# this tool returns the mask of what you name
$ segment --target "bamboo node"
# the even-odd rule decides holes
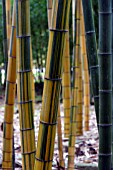
[[[111,156],[113,154],[111,153],[106,154],[100,153],[97,155],[100,157],[105,156],[103,157],[107,156]]]
[[[100,11],[97,13],[104,15],[112,14],[113,13],[108,11],[104,12]]]
[[[51,123],[45,122],[40,120],[40,123],[43,124],[47,125],[48,126],[52,126],[57,124],[57,122]]]
[[[28,103],[33,102],[33,100],[29,100],[27,101],[17,102],[17,104],[24,104]]]
[[[89,68],[90,70],[99,68],[99,65],[94,65],[96,66],[90,66]]]
[[[98,124],[99,127],[111,127],[113,125],[111,124]]]
[[[50,78],[44,77],[44,79],[51,81],[62,81],[62,78]]]
[[[92,31],[86,31],[85,34],[91,34],[95,33],[95,30],[90,30]]]
[[[30,35],[23,35],[19,36],[16,36],[16,38],[30,38],[32,36]]]
[[[33,71],[31,70],[33,69],[30,69],[26,70],[20,70],[16,72],[18,73],[25,73]]]
[[[35,128],[33,127],[31,128],[21,129],[20,127],[20,131],[24,131],[33,130]]]
[[[36,151],[35,149],[34,151],[30,152],[21,153],[22,155],[26,155],[29,154],[29,155],[37,152]]]
[[[44,160],[40,159],[35,156],[36,160],[42,162],[46,162],[44,163],[48,162],[52,162],[53,160],[54,159],[50,160]]]
[[[99,90],[100,93],[112,93],[112,90]]]
[[[69,31],[67,30],[55,29],[50,28],[49,30],[51,31],[58,32],[62,32],[60,33],[64,32],[65,33]]]

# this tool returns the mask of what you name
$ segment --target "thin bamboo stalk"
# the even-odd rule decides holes
[[[64,113],[64,137],[69,138],[70,121],[70,117],[71,105],[71,89],[70,85],[71,87],[70,72],[70,57],[69,42],[69,30],[66,35],[66,45],[64,54],[63,63],[63,72],[62,83],[63,93],[63,97]]]
[[[99,5],[99,67],[100,65],[99,70],[99,103],[99,170],[111,170],[111,161],[112,153],[111,155],[112,149],[112,37],[112,0],[106,0],[108,1],[100,0],[98,1]]]
[[[54,0],[53,2],[52,15],[52,22],[49,37],[48,53],[47,57],[46,74],[45,73],[44,88],[43,97],[42,108],[40,118],[39,132],[38,139],[36,155],[35,163],[35,167],[34,169],[46,170],[50,170],[52,167],[52,161],[53,157],[54,145],[56,130],[56,124],[58,111],[59,99],[61,83],[62,69],[62,63],[65,45],[65,39],[68,20],[69,14],[70,4],[71,0],[65,1],[67,0],[59,0],[61,1]],[[57,10],[56,9],[56,5],[58,2],[57,9]],[[55,15],[55,10],[57,13]],[[56,19],[55,19],[54,15],[55,16],[56,15]],[[57,21],[55,23],[54,20],[56,20]]]
[[[58,123],[57,127],[58,137],[58,143],[59,157],[59,166],[63,168],[65,168],[64,160],[63,155],[63,150],[62,137],[61,123],[60,109],[60,104],[59,102],[58,115]]]
[[[81,8],[81,44],[82,42],[81,46],[82,50],[83,63],[83,67],[84,83],[84,130],[87,131],[89,130],[89,115],[90,99],[90,91],[89,87],[90,89],[89,77],[88,62],[87,58],[86,45],[85,35],[84,20],[83,15],[83,11]],[[82,9],[82,4],[81,7]]]
[[[78,112],[76,116],[76,127],[77,125],[76,130],[76,135],[79,136],[83,134],[83,86],[82,71],[82,60],[81,56],[82,58],[81,51],[81,43],[80,41],[80,45],[79,49],[80,47],[79,60],[79,70],[78,85]],[[81,18],[80,19],[81,21]],[[81,26],[81,23],[80,24]]]
[[[16,14],[17,34],[17,60],[18,58],[17,67],[17,73],[18,83],[17,87],[18,103],[19,112],[20,126],[21,145],[22,161],[22,169],[27,170],[25,169],[30,170],[34,169],[35,153],[36,152],[35,147],[35,142],[34,123],[33,103],[32,90],[32,85],[31,81],[33,80],[32,77],[32,73],[31,50],[30,46],[31,46],[30,24],[30,0],[26,0],[22,1],[18,0],[16,2]]]
[[[2,169],[14,169],[13,158],[13,124],[14,106],[15,97],[16,83],[16,9],[15,2],[14,0],[13,11],[12,24],[11,35],[10,42],[9,55],[8,70],[6,84],[5,102],[5,106],[4,121],[3,126],[4,124],[3,133],[3,156],[2,165]]]
[[[98,62],[97,51],[96,40],[94,24],[93,14],[92,9],[92,4],[91,0],[82,0],[83,8],[84,19],[85,25],[86,44],[88,60],[89,67],[91,78],[91,84],[94,100],[96,115],[97,121],[97,125],[99,122],[99,76],[98,67],[99,69]]]
[[[75,58],[73,69],[73,77],[72,94],[72,99],[71,112],[70,123],[71,121],[70,128],[69,145],[68,150],[68,170],[72,170],[74,169],[74,165],[75,149],[76,132],[77,128],[76,117],[78,113],[78,91],[79,75],[79,66],[80,50],[80,0],[76,0],[76,16],[75,14],[76,18],[76,40],[74,46],[75,44],[74,53],[74,60]]]
[[[2,14],[3,18],[3,46],[4,58],[5,72],[5,80],[6,82],[7,73],[7,69],[8,55],[7,42],[7,34],[6,21],[6,0],[2,0],[2,10],[3,16]]]
[[[9,51],[10,36],[11,34],[11,1],[10,0],[6,0],[6,16],[7,30],[7,47]],[[8,63],[8,58],[7,61]]]
[[[113,169],[113,106],[112,109],[112,165],[111,169]],[[113,65],[112,67],[112,102],[113,100]],[[113,31],[112,33],[112,65],[113,63]],[[113,0],[112,1],[112,30],[113,28]]]

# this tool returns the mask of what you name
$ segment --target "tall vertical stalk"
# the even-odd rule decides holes
[[[61,123],[60,110],[60,102],[59,100],[58,114],[58,120],[57,129],[58,139],[58,143],[59,157],[59,166],[63,167],[64,168],[65,167],[64,162],[63,156],[63,152],[62,137]],[[47,3],[48,1],[47,5],[48,3],[47,7],[48,13],[48,28],[50,29],[51,28],[51,24],[52,12],[52,6],[53,0],[48,0]],[[57,4],[58,6],[58,3]]]
[[[97,121],[97,125],[99,122],[99,76],[98,67],[99,69],[98,62],[97,53],[96,38],[95,33],[94,22],[92,8],[92,4],[91,0],[82,0],[83,8],[84,19],[85,25],[86,44],[87,49],[87,53],[89,66],[91,78],[91,85],[93,93],[95,108]]]
[[[49,41],[47,59],[46,71],[45,75],[44,86],[43,98],[42,107],[40,118],[39,132],[38,139],[36,156],[35,163],[35,167],[34,169],[46,170],[50,170],[52,168],[52,164],[54,145],[56,129],[57,115],[58,112],[59,98],[61,84],[62,68],[62,62],[64,53],[65,41],[66,32],[69,14],[70,4],[71,0],[59,0],[61,1],[54,0],[53,3],[51,29],[50,28]],[[57,8],[56,10],[56,5],[58,2]],[[57,12],[55,15],[55,11]],[[56,18],[55,20],[55,16],[56,14]]]
[[[69,139],[68,156],[68,170],[70,170],[74,169],[74,165],[75,149],[75,142],[77,126],[76,120],[78,112],[78,91],[79,75],[79,65],[80,49],[80,4],[81,0],[77,0],[76,3],[76,16],[75,14],[76,18],[76,36],[74,46],[74,60],[73,73],[73,77],[72,94],[72,101],[71,108],[70,125],[70,134]]]
[[[23,1],[17,0],[16,1],[16,15],[17,35],[17,74],[18,84],[17,88],[18,102],[19,113],[20,125],[20,130],[21,142],[22,148],[21,146],[22,160],[22,169],[27,170],[34,170],[35,152],[35,142],[34,123],[33,102],[32,89],[32,85],[31,81],[33,80],[32,77],[32,71],[31,52],[31,47],[30,49],[31,44],[30,25],[30,1],[28,0]]]
[[[113,170],[113,105],[112,108],[112,168],[111,169]],[[112,102],[113,100],[113,65],[112,67]],[[112,65],[113,63],[113,31],[112,33]],[[113,0],[112,1],[112,30],[113,28]]]
[[[112,0],[106,0],[108,1],[100,0],[98,1],[99,5],[99,67],[99,97],[100,95],[99,102],[99,170],[111,170],[111,154],[112,148],[111,150],[112,138],[111,134],[112,130],[112,37]]]
[[[14,106],[15,97],[16,83],[16,9],[15,2],[14,0],[13,11],[12,24],[11,35],[10,42],[9,55],[8,70],[6,84],[5,102],[5,106],[4,121],[3,126],[4,124],[3,133],[3,156],[2,165],[2,169],[12,169],[14,168],[13,161],[13,124]]]
[[[7,46],[9,51],[10,35],[11,34],[11,0],[6,0]],[[7,59],[8,60],[8,59]],[[8,61],[7,61],[8,62]]]
[[[2,14],[3,18],[3,44],[4,58],[5,72],[5,81],[6,79],[7,73],[7,69],[8,55],[7,41],[7,33],[6,20],[6,0],[2,0],[2,10],[3,16]]]
[[[62,80],[63,78],[62,83],[63,93],[63,97],[64,113],[64,137],[69,138],[70,121],[70,117],[71,105],[71,89],[70,85],[71,87],[70,72],[70,52],[69,48],[70,50],[69,45],[69,29],[66,35],[66,45],[64,53],[63,64],[63,76]]]
[[[83,117],[84,121],[84,130],[87,131],[89,130],[89,114],[90,100],[90,96],[89,92],[90,94],[89,86],[90,88],[89,77],[88,62],[87,57],[86,44],[85,35],[84,20],[83,15],[83,11],[81,8],[81,48],[83,60],[83,67],[84,83],[83,87],[84,89],[84,119]],[[82,9],[82,6],[81,7]]]

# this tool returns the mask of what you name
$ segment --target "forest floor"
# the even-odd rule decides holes
[[[91,106],[90,109],[90,124],[89,122],[90,129],[88,132],[84,132],[82,136],[77,137],[75,147],[76,148],[75,153],[75,169],[92,170],[97,170],[98,162],[98,133],[96,123],[94,107],[95,106]],[[15,152],[15,156],[16,168],[14,169],[20,170],[22,169],[21,164],[21,149],[19,125],[19,115],[17,107],[17,105],[15,106],[14,123],[14,136],[15,146],[14,144]],[[36,103],[35,106],[34,123],[35,121],[35,129],[36,143],[37,141],[38,134],[39,118],[41,107],[41,103]],[[58,169],[63,169],[58,167],[58,161],[59,163],[58,156],[58,152],[57,137],[56,139],[54,153],[53,166],[52,168],[53,170]],[[0,96],[0,127],[2,123],[4,118],[4,95]],[[67,166],[68,156],[68,140],[66,140],[63,136],[63,146],[64,154],[65,166]],[[2,139],[3,133],[1,129],[0,132],[0,166],[2,162]],[[64,117],[63,106],[61,103],[61,119],[63,125]]]

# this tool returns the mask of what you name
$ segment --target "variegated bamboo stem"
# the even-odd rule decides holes
[[[60,103],[59,101],[58,115],[58,122],[57,126],[58,138],[58,143],[59,157],[59,166],[63,167],[64,169],[64,165],[63,152],[62,137],[61,123],[60,110]],[[52,0],[48,0],[48,26],[50,30],[51,26],[51,21],[52,9],[52,5],[53,1]]]
[[[76,40],[74,46],[75,44],[74,51],[74,60],[73,73],[73,77],[72,94],[72,101],[71,110],[71,114],[70,123],[71,121],[70,128],[69,144],[68,153],[68,170],[74,170],[74,165],[75,149],[75,142],[77,126],[76,119],[78,112],[78,91],[79,75],[79,67],[80,51],[80,2],[82,1],[78,0],[76,2]]]
[[[19,1],[21,0],[16,0],[16,14],[17,34],[17,60],[18,58],[17,67],[17,72],[18,84],[17,88],[18,102],[19,113],[20,125],[21,144],[22,162],[22,169],[27,170],[34,170],[35,152],[35,142],[34,123],[33,103],[32,90],[32,85],[31,81],[33,80],[32,77],[32,73],[31,50],[30,46],[31,46],[30,24],[30,2],[29,0]]]
[[[85,35],[84,20],[83,15],[83,11],[81,8],[81,42],[82,52],[83,62],[83,66],[84,82],[84,130],[87,131],[89,130],[89,115],[90,99],[90,88],[89,77],[88,62],[87,57],[86,44]]]
[[[54,149],[54,145],[56,130],[56,126],[58,110],[59,100],[60,90],[61,84],[62,68],[63,54],[64,56],[65,40],[66,36],[68,19],[69,15],[70,4],[71,0],[65,1],[67,0],[59,0],[61,1],[54,0],[53,2],[51,26],[49,37],[48,53],[47,57],[46,74],[45,73],[44,88],[43,97],[42,108],[40,118],[39,132],[38,139],[36,157],[35,166],[35,170],[39,169],[42,170],[51,170],[52,166],[53,153]],[[56,15],[55,11],[57,11]]]
[[[15,0],[14,2],[13,11],[12,24],[11,35],[10,42],[9,55],[8,70],[6,84],[5,102],[5,110],[3,127],[3,156],[2,165],[2,169],[14,169],[13,160],[13,124],[14,106],[15,97],[16,81],[16,11]]]

